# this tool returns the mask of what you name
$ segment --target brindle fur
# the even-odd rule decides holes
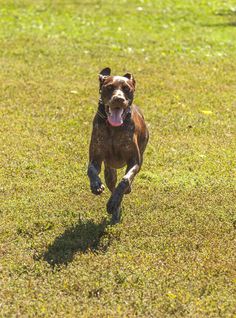
[[[111,196],[107,204],[107,212],[111,214],[114,222],[118,222],[120,218],[120,208],[123,196],[131,191],[131,185],[135,176],[140,170],[143,160],[143,154],[147,145],[149,136],[147,128],[142,114],[138,107],[132,104],[135,87],[135,82],[133,76],[129,73],[122,77],[110,76],[110,69],[106,68],[100,74],[100,86],[101,98],[99,101],[98,111],[93,120],[93,128],[89,152],[89,159],[88,174],[90,181],[91,192],[98,195],[104,191],[104,187],[99,176],[102,162],[104,162],[105,168],[104,172],[106,185],[111,192]],[[107,115],[106,106],[115,90],[122,89],[123,85],[128,85],[130,90],[125,92],[125,100],[122,106],[125,111],[130,110],[126,117],[122,126],[114,127],[109,124],[106,119]],[[116,187],[117,175],[116,169],[126,166],[126,173]],[[112,92],[105,89],[109,85],[113,87]]]

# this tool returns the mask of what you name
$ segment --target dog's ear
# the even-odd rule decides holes
[[[125,77],[129,79],[129,80],[133,82],[133,86],[135,87],[135,81],[134,77],[131,73],[127,73],[124,75],[122,76]]]
[[[111,70],[108,66],[107,68],[105,68],[100,72],[99,77],[100,87],[99,89],[101,93],[101,91],[102,85],[105,79],[109,76],[110,76],[111,72]]]
[[[102,82],[103,82],[106,77],[110,76],[111,72],[111,70],[108,66],[107,68],[105,68],[100,72],[99,77],[99,81]]]
[[[104,68],[100,73],[100,75],[107,76],[109,76],[111,73],[111,69],[108,67]]]

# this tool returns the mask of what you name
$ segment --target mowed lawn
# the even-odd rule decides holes
[[[235,1],[135,0],[67,0],[38,1],[20,0],[0,0],[0,254],[0,317],[210,317],[236,317],[236,8]],[[98,74],[101,69],[110,66],[114,74],[134,73],[137,85],[135,101],[143,110],[150,132],[150,141],[146,151],[142,169],[134,182],[132,193],[125,197],[122,223],[110,227],[105,207],[109,194],[108,190],[100,197],[95,197],[90,192],[87,176],[88,148],[93,120],[98,100]]]

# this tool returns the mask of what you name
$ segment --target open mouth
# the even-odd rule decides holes
[[[107,109],[108,121],[110,124],[111,125],[115,127],[121,126],[123,123],[123,117],[124,109],[122,108],[117,108],[111,109],[109,106]]]

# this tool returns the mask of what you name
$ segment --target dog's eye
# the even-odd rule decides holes
[[[109,91],[110,91],[114,88],[113,87],[112,85],[108,85],[107,87],[106,85],[106,89]]]
[[[130,92],[130,88],[127,86],[125,86],[124,85],[123,90],[125,93],[129,93]]]

